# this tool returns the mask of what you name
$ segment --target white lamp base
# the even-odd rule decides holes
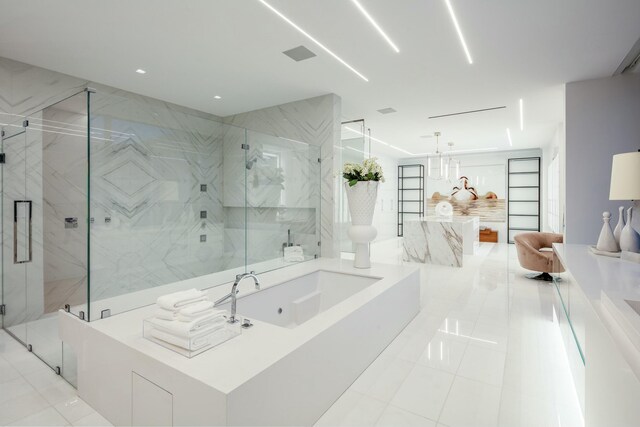
[[[369,248],[369,244],[377,235],[376,227],[364,225],[352,225],[348,230],[348,234],[350,238],[356,245],[354,261],[354,267],[357,268],[366,269],[371,267]]]

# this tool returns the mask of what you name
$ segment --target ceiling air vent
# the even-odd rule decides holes
[[[287,56],[294,60],[294,61],[299,62],[316,56],[317,55],[304,46],[301,45],[292,49],[282,52]]]
[[[398,112],[394,108],[388,107],[386,108],[385,108],[377,110],[379,113],[384,114],[388,114]]]

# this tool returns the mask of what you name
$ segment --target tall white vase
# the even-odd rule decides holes
[[[632,225],[632,207],[627,210],[627,219],[626,224],[621,233],[620,238],[620,246],[622,251],[624,251],[636,253],[640,253],[640,235],[633,229]]]
[[[615,252],[619,252],[619,247],[618,243],[617,243],[610,225],[610,212],[603,212],[603,224],[596,247],[599,251]]]
[[[620,244],[620,237],[622,230],[623,229],[625,225],[624,214],[624,207],[620,205],[619,209],[619,213],[618,222],[613,232],[615,238],[617,243]]]
[[[351,225],[348,231],[349,238],[354,242],[356,247],[355,252],[354,267],[359,268],[370,268],[370,263],[369,244],[377,235],[377,230],[372,225],[373,216],[376,202],[379,183],[378,181],[360,181],[355,185],[350,187],[348,182],[344,183],[351,217]]]

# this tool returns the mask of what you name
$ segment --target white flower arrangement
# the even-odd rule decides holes
[[[372,158],[366,159],[361,163],[345,163],[343,166],[342,176],[349,182],[349,186],[352,186],[356,185],[358,181],[379,181],[383,182],[385,181],[382,167],[378,164],[376,156]]]

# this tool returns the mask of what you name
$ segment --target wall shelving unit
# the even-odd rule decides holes
[[[513,244],[513,237],[517,234],[523,232],[539,232],[541,227],[541,180],[540,157],[528,157],[524,158],[518,158],[508,159],[507,182],[508,182],[507,201],[508,205],[507,212],[507,224],[508,242]]]
[[[417,219],[424,216],[425,205],[424,194],[425,177],[424,172],[424,165],[420,164],[414,164],[410,165],[398,165],[398,206],[397,213],[398,217],[397,230],[397,236],[403,236],[403,224],[406,219]]]

